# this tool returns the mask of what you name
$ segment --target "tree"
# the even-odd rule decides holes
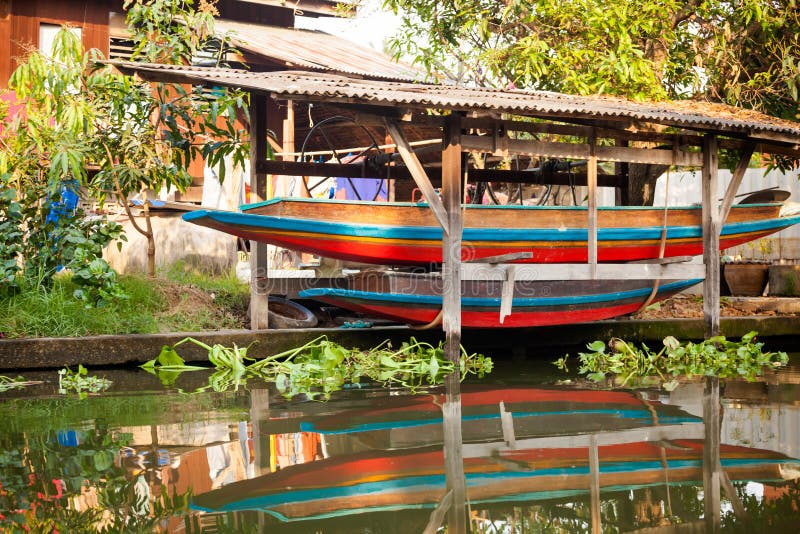
[[[433,76],[467,84],[555,91],[573,94],[615,94],[637,100],[683,99],[697,98],[750,108],[789,120],[800,120],[798,92],[800,85],[800,7],[795,0],[647,0],[632,2],[621,0],[384,0],[384,5],[402,16],[402,28],[390,44],[397,55],[409,55]]]
[[[13,226],[18,239],[0,241],[0,274],[3,280],[17,280],[14,265],[21,254],[26,271],[43,261],[38,251],[52,251],[38,277],[49,281],[58,265],[77,266],[61,262],[72,238],[64,238],[58,229],[85,228],[84,236],[94,244],[107,237],[116,238],[120,231],[112,225],[93,228],[81,216],[64,213],[52,222],[64,196],[86,191],[88,196],[101,202],[111,193],[125,207],[136,230],[148,239],[148,274],[155,274],[155,247],[146,194],[167,187],[183,189],[192,182],[187,170],[191,160],[200,156],[212,165],[218,165],[220,180],[224,179],[224,158],[230,154],[240,166],[249,152],[242,133],[234,127],[237,112],[246,112],[245,94],[223,90],[208,92],[175,84],[150,85],[105,66],[98,51],[85,52],[78,38],[66,29],[58,33],[49,56],[33,51],[11,76],[9,86],[26,108],[12,120],[0,141],[0,226]],[[225,57],[224,43],[213,36],[213,3],[203,1],[195,12],[192,0],[155,0],[140,4],[127,0],[128,18],[135,43],[134,56],[186,64],[199,54],[216,51],[217,61]],[[87,277],[111,275],[110,266],[102,265],[99,252],[81,256],[82,266],[95,266],[84,273]],[[133,217],[127,200],[133,193],[144,194],[144,228]]]

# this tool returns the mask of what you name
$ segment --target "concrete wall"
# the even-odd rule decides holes
[[[196,266],[205,272],[214,273],[228,272],[235,266],[237,259],[235,237],[221,232],[184,222],[179,213],[167,212],[155,214],[151,217],[156,245],[156,263],[158,268],[170,265],[180,261]],[[128,241],[123,243],[121,253],[114,244],[106,250],[105,256],[115,270],[122,273],[146,272],[147,260],[147,240],[132,225],[128,219],[117,220],[124,227]],[[144,228],[144,217],[138,217],[137,222]]]

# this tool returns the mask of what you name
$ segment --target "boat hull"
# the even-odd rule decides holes
[[[435,507],[446,491],[443,449],[428,448],[414,451],[371,451],[289,467],[276,473],[232,484],[221,489],[193,497],[192,508],[209,512],[256,510],[268,513],[284,521],[304,520],[417,507]],[[464,458],[464,468],[468,498],[473,503],[544,500],[588,493],[591,486],[588,447],[565,447],[561,448],[534,448],[505,451],[492,458]],[[665,448],[656,443],[642,442],[602,446],[599,450],[599,487],[623,490],[664,484],[665,475],[671,483],[699,483],[702,479],[703,441],[677,438]],[[770,451],[723,445],[720,449],[722,465],[732,480],[780,480],[780,467],[792,459]]]
[[[461,316],[462,327],[469,328],[530,327],[588,322],[616,317],[637,311],[651,294],[654,280],[604,280],[600,281],[528,281],[516,283],[511,314],[500,320],[502,282],[486,281],[462,281]],[[437,277],[397,276],[399,282],[393,284],[392,291],[367,291],[355,289],[317,288],[302,291],[299,295],[372,316],[382,317],[409,324],[423,324],[434,321],[442,308],[441,279]],[[700,280],[675,281],[663,280],[658,286],[653,302],[661,300],[700,282]]]
[[[309,199],[275,199],[263,203],[244,206],[242,212],[198,210],[184,215],[185,220],[247,239],[343,260],[388,265],[414,265],[437,264],[442,260],[442,232],[427,205],[403,203],[370,203]],[[519,262],[542,263],[587,262],[587,210],[582,207],[481,206],[465,206],[462,246],[462,260],[469,261],[507,253],[530,252],[533,257]],[[641,260],[658,257],[664,220],[664,209],[655,207],[600,208],[598,215],[598,260],[602,262]],[[721,232],[720,248],[724,249],[763,237],[799,222],[800,217],[779,217],[781,204],[735,205]],[[667,232],[664,257],[702,254],[702,233],[699,207],[670,208],[667,217]]]

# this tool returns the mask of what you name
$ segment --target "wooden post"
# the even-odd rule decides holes
[[[629,185],[629,164],[626,162],[617,162],[615,165],[615,175],[622,177],[621,186],[616,191],[616,200],[615,204],[618,206],[624,206],[629,204],[629,193],[628,189]],[[621,139],[615,139],[615,146],[628,147],[629,145],[629,141]]]
[[[596,154],[596,133],[594,127],[588,140],[589,144],[589,157],[587,161],[587,179],[588,211],[588,262],[590,266],[591,279],[595,279],[597,274],[597,226],[598,222],[597,213],[597,164],[598,162]]]
[[[590,435],[589,452],[590,480],[590,492],[591,526],[593,534],[600,534],[602,531],[602,526],[600,504],[600,481],[599,452],[597,436],[593,434]]]
[[[750,143],[744,147],[739,161],[732,175],[732,178],[727,190],[721,206],[719,219],[720,227],[720,232],[723,224],[724,225],[734,201],[737,192],[755,149],[755,144]]]
[[[721,496],[720,491],[720,432],[721,428],[719,390],[719,377],[706,377],[703,401],[703,419],[705,427],[705,435],[703,451],[704,516],[707,533],[716,533],[720,531]]]
[[[269,439],[267,431],[262,426],[263,422],[267,420],[269,415],[269,389],[255,389],[250,391],[250,418],[252,435],[254,450],[254,467],[255,475],[258,476],[269,472]],[[267,445],[265,450],[264,444],[265,440]]]
[[[718,144],[716,136],[711,134],[706,134],[703,141],[702,200],[703,257],[706,275],[703,285],[704,315],[706,327],[706,337],[719,336],[720,298],[720,275],[719,252],[720,225],[719,220],[720,212],[717,204],[718,178]]]
[[[266,160],[267,138],[267,96],[250,92],[250,178],[251,190],[255,193],[258,202],[267,199],[267,174],[257,172],[258,162]],[[267,244],[250,241],[251,289],[250,312],[251,330],[268,329],[268,267]]]
[[[445,356],[455,364],[455,370],[447,378],[447,401],[443,409],[445,425],[444,431],[445,463],[447,489],[453,491],[453,502],[448,514],[448,532],[458,534],[466,532],[466,485],[463,466],[460,391],[460,371],[459,366],[461,331],[461,239],[463,226],[461,200],[462,152],[460,141],[461,133],[461,116],[452,113],[446,120],[443,135],[442,172],[442,198],[447,220],[447,227],[443,234],[443,328],[445,335]]]

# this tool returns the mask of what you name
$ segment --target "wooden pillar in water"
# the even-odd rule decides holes
[[[458,534],[466,532],[466,487],[463,467],[459,365],[461,333],[461,239],[463,226],[461,200],[462,164],[461,133],[461,116],[454,114],[447,118],[443,133],[442,174],[442,196],[449,232],[443,232],[443,328],[445,335],[445,356],[455,363],[455,370],[446,380],[447,398],[443,407],[445,467],[448,491],[452,492],[452,503],[448,513],[448,532]]]
[[[449,232],[443,232],[443,328],[446,338],[445,354],[452,361],[457,362],[460,354],[461,322],[461,243],[463,225],[461,201],[462,160],[460,116],[455,114],[448,117],[443,131],[442,175],[442,197]]]
[[[720,531],[721,494],[720,439],[721,421],[719,387],[719,377],[706,377],[703,401],[703,417],[705,432],[703,455],[704,518],[707,533],[716,533]]]
[[[258,162],[266,160],[267,148],[267,96],[251,92],[250,97],[250,177],[251,191],[255,193],[258,202],[267,199],[267,174],[257,172]],[[250,246],[251,285],[250,316],[252,330],[268,329],[268,267],[267,244],[251,241]]]
[[[703,285],[704,314],[707,338],[718,335],[720,331],[720,266],[719,259],[720,225],[719,217],[720,213],[717,200],[718,190],[718,142],[716,136],[711,134],[705,134],[703,143],[702,198],[703,259],[705,266],[705,279]]]

